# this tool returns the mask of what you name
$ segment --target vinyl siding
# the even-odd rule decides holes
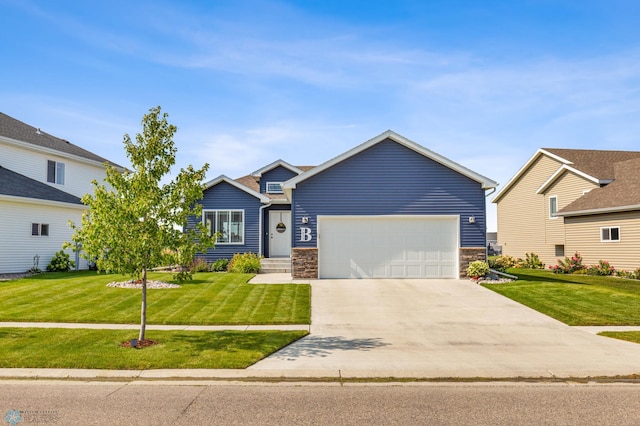
[[[94,179],[101,183],[106,176],[105,168],[100,165],[93,165],[61,156],[24,149],[11,145],[0,143],[0,165],[8,169],[76,196],[80,198],[88,193],[93,193],[93,188],[91,181]],[[65,163],[65,178],[64,185],[47,183],[47,170],[48,160]]]
[[[565,245],[565,226],[562,217],[550,218],[549,203],[549,199],[553,196],[557,196],[557,209],[560,210],[582,196],[583,192],[599,187],[596,184],[572,172],[563,172],[556,180],[544,193],[545,225],[545,243],[548,245]],[[551,263],[555,258],[545,263]]]
[[[640,239],[640,211],[585,216],[569,217],[565,218],[566,236],[565,252],[567,256],[577,252],[583,257],[583,264],[588,265],[597,264],[599,260],[605,260],[618,270],[633,270],[640,267],[640,250],[638,250]],[[620,242],[600,242],[600,227],[614,227],[620,227]]]
[[[498,236],[498,244],[502,246],[502,254],[523,258],[527,252],[535,252],[540,258],[546,265],[555,262],[555,246],[546,243],[545,224],[548,220],[548,200],[541,194],[535,193],[547,179],[560,167],[561,163],[544,155],[540,155],[531,165],[527,171],[521,175],[511,188],[505,193],[497,204]]]
[[[81,222],[82,209],[68,208],[46,205],[5,201],[0,201],[0,210],[2,214],[2,220],[0,220],[0,273],[6,273],[25,272],[34,266],[34,256],[39,255],[39,269],[45,270],[54,254],[61,249],[64,242],[70,241],[73,233],[67,223],[70,219],[77,224]],[[31,236],[31,223],[44,223],[49,225],[49,236]],[[79,265],[79,269],[87,269],[87,262],[82,258]],[[75,260],[75,254],[70,250],[66,250],[70,255],[71,260]]]
[[[260,179],[260,193],[266,193],[266,186],[267,182],[284,182],[288,180],[297,175],[297,174],[286,168],[281,166],[279,166],[263,174]]]
[[[205,190],[202,202],[203,210],[244,210],[245,229],[244,238],[244,244],[217,244],[214,250],[208,250],[206,254],[201,254],[209,263],[220,258],[225,258],[229,259],[236,253],[252,252],[257,254],[259,251],[259,223],[258,219],[261,203],[257,198],[225,182],[222,182],[214,186]]]
[[[460,215],[461,247],[484,247],[486,242],[485,193],[480,184],[412,150],[387,139],[298,184],[293,193],[293,201],[294,247],[317,247],[317,215]],[[300,226],[311,227],[312,239],[308,242],[300,241]],[[477,221],[471,225],[468,221],[468,216],[474,216]],[[301,225],[304,216],[309,217],[309,224]]]

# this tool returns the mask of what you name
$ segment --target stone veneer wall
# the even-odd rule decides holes
[[[466,272],[468,267],[470,263],[477,260],[486,261],[486,248],[482,247],[473,247],[471,248],[465,247],[459,249],[460,271],[460,278],[466,278],[467,274]]]
[[[318,248],[292,248],[291,261],[292,259],[292,278],[299,279],[318,279]]]

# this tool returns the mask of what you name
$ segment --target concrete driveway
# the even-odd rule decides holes
[[[251,367],[253,371],[282,370],[284,375],[300,369],[318,375],[323,370],[339,371],[343,377],[515,377],[586,377],[640,374],[640,345],[602,337],[568,326],[468,281],[457,280],[312,280],[312,319],[311,334]]]

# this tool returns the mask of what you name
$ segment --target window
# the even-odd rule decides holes
[[[31,235],[34,236],[48,236],[49,234],[49,225],[47,224],[33,223],[31,225]]]
[[[601,241],[603,242],[620,241],[620,228],[618,227],[602,227],[604,228],[600,228],[601,232]]]
[[[209,229],[210,234],[218,233],[220,234],[217,240],[217,244],[244,244],[244,211],[240,210],[212,210],[203,212],[205,226]]]
[[[47,182],[59,184],[63,185],[65,176],[65,164],[56,161],[48,160],[47,177]]]
[[[552,196],[550,197],[549,198],[549,218],[552,219],[557,219],[556,212],[557,214],[558,209],[557,196]]]
[[[555,245],[555,256],[558,257],[564,257],[565,255],[564,245]]]
[[[282,186],[282,182],[267,182],[266,187],[266,191],[267,193],[278,194],[282,194],[283,192]]]

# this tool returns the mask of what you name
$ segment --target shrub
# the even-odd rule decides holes
[[[220,258],[213,262],[211,266],[211,271],[216,272],[223,272],[227,271],[229,260],[225,258]]]
[[[70,260],[70,255],[61,250],[56,252],[46,269],[50,272],[66,272],[75,266],[75,262]]]
[[[582,257],[576,252],[571,258],[567,257],[563,260],[558,259],[558,264],[548,267],[555,273],[564,273],[562,274],[574,273],[578,271],[583,271],[585,268],[582,262]]]
[[[470,263],[467,269],[467,275],[475,279],[488,275],[490,271],[489,266],[486,262],[477,260],[479,261],[474,261]]]
[[[244,273],[259,273],[261,266],[260,261],[260,257],[253,253],[249,252],[250,253],[235,253],[228,265],[227,269],[229,272]]]
[[[200,257],[196,257],[190,266],[189,270],[193,273],[200,272],[208,272],[209,270],[209,266],[205,258]]]
[[[519,263],[521,268],[532,269],[544,269],[544,264],[540,261],[539,256],[535,253],[531,252],[526,254],[526,259],[523,260],[519,259],[520,261]]]
[[[500,272],[505,272],[507,268],[511,268],[515,265],[516,261],[512,256],[505,255],[501,255],[493,259],[489,259],[489,264],[490,268]]]
[[[607,276],[614,274],[615,268],[609,264],[610,263],[606,261],[600,260],[598,264],[589,266],[586,268],[586,272],[588,275]]]

